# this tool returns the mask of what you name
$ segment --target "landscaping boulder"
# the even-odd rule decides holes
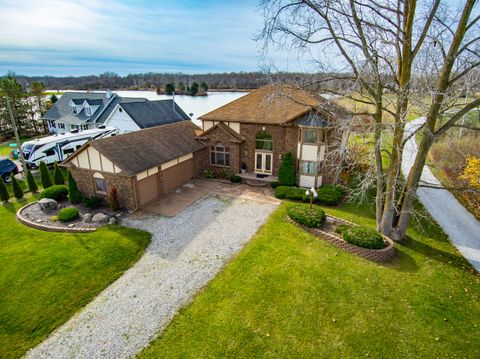
[[[93,215],[91,213],[87,213],[83,215],[83,219],[85,223],[89,223],[92,221]]]
[[[96,213],[92,218],[92,222],[106,224],[104,223],[108,223],[109,219],[109,216],[105,214],[101,213]]]
[[[114,217],[110,217],[108,223],[111,224],[115,224],[116,222],[116,218]]]
[[[42,198],[37,202],[39,206],[42,211],[46,211],[53,210],[57,209],[58,203],[54,199],[46,198]]]

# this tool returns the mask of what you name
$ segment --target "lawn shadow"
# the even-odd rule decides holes
[[[434,247],[424,243],[409,236],[407,236],[404,240],[396,243],[399,248],[407,248],[416,252],[422,255],[427,258],[431,259],[454,268],[465,270],[469,270],[471,266],[466,259],[459,254],[451,253]],[[406,255],[406,252],[401,251]]]

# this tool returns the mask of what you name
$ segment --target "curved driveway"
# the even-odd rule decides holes
[[[457,200],[448,190],[422,187],[417,190],[418,198],[449,237],[451,241],[476,270],[480,273],[480,222],[466,209]],[[406,144],[402,164],[403,173],[407,175],[413,165],[418,148],[414,135]],[[428,166],[425,166],[422,173],[421,180],[427,183],[441,186],[440,182],[432,173]],[[425,118],[423,117],[410,122],[406,126],[406,136],[424,123]]]

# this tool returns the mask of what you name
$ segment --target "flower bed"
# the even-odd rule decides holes
[[[289,219],[291,222],[307,231],[317,237],[325,240],[337,247],[369,260],[377,262],[386,262],[392,260],[395,256],[395,251],[392,240],[386,236],[382,236],[385,243],[385,247],[380,249],[371,249],[358,246],[347,242],[336,233],[336,228],[340,226],[360,227],[352,222],[351,222],[332,216],[328,215],[324,224],[319,228],[309,228]]]

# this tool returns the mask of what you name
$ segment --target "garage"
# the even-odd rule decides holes
[[[158,176],[159,175],[155,174],[137,181],[136,185],[137,199],[139,206],[143,205],[155,199],[160,196],[159,189]]]
[[[176,189],[194,177],[194,164],[192,159],[188,159],[164,170],[163,169],[161,174],[162,178],[162,194],[166,194]]]

